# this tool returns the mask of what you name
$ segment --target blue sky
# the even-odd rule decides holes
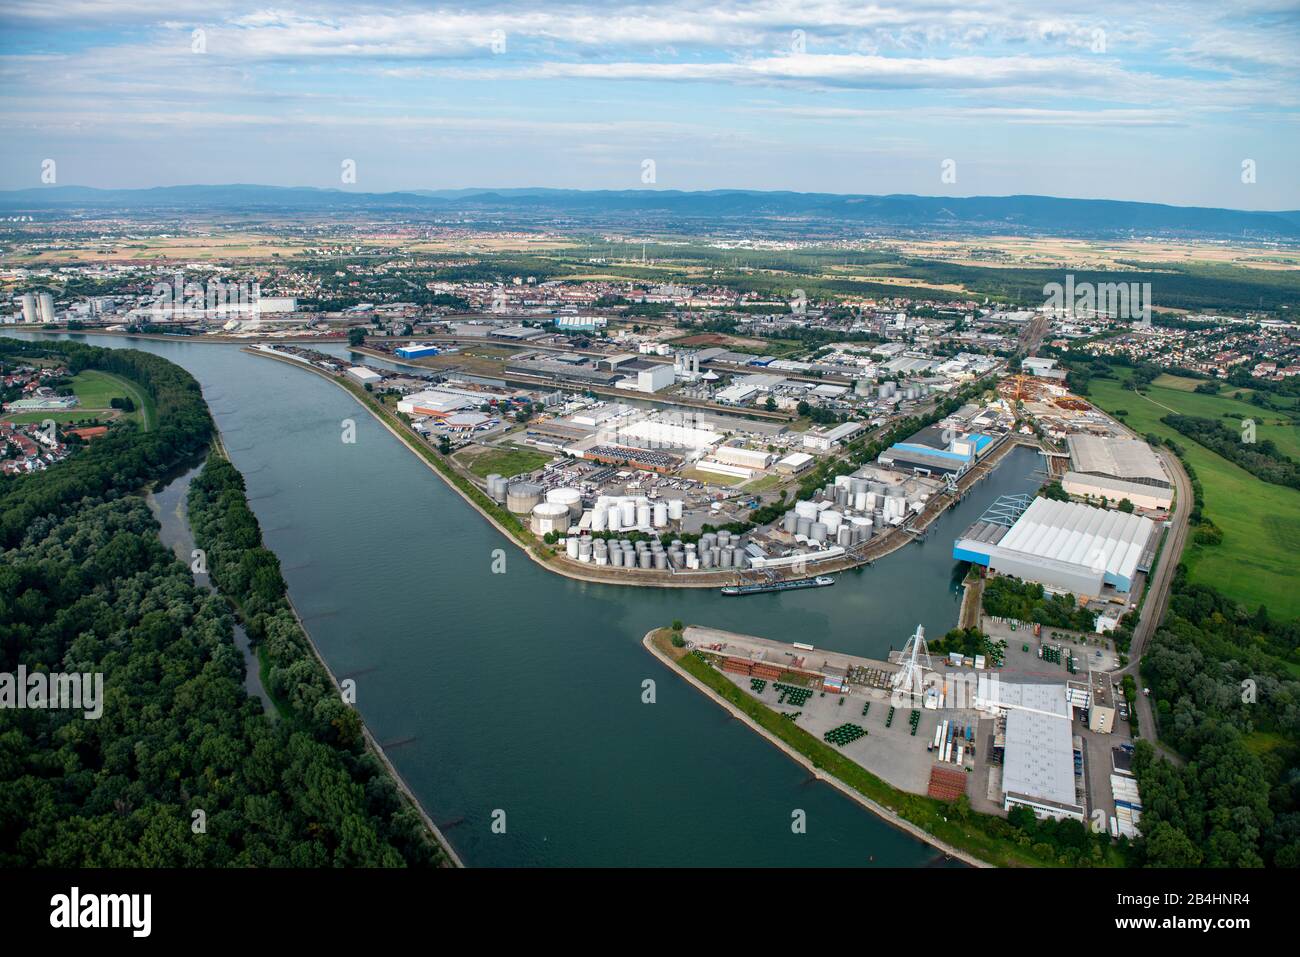
[[[383,4],[312,2],[11,0],[0,14],[0,189],[41,185],[42,161],[54,159],[58,183],[111,187],[244,182],[358,189],[542,186],[585,188],[745,188],[940,195],[1048,194],[1260,209],[1299,208],[1300,5],[1272,0],[1223,3],[1041,2],[753,2]],[[343,160],[355,160],[356,184],[341,180]],[[1255,183],[1241,182],[1245,160],[1254,160]],[[954,161],[955,183],[942,178],[945,159]],[[654,183],[642,181],[646,159],[654,160]]]

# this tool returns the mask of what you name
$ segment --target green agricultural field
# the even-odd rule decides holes
[[[1151,401],[1181,414],[1219,419],[1240,428],[1242,421],[1249,419],[1255,422],[1257,440],[1271,439],[1283,453],[1294,458],[1300,458],[1300,413],[1275,411],[1252,404],[1249,400],[1254,391],[1225,385],[1219,395],[1198,394],[1190,390],[1203,381],[1161,374],[1148,389],[1147,396]],[[1291,402],[1290,398],[1283,398],[1283,404]],[[1240,393],[1243,399],[1233,398]]]
[[[1174,388],[1153,386],[1147,396],[1124,389],[1118,380],[1094,379],[1089,384],[1091,400],[1107,411],[1126,410],[1125,422],[1140,434],[1152,433],[1179,443],[1203,486],[1206,512],[1223,531],[1224,539],[1220,546],[1201,546],[1189,541],[1183,557],[1193,580],[1212,585],[1252,609],[1264,604],[1275,617],[1300,617],[1300,590],[1295,587],[1295,556],[1300,548],[1300,492],[1264,482],[1160,422],[1170,411],[1218,418],[1225,412],[1248,419],[1252,411],[1257,422],[1278,420],[1277,412],[1260,417],[1265,410],[1226,396],[1197,395]],[[1283,449],[1296,449],[1295,426],[1259,425],[1256,435],[1271,438]]]
[[[515,446],[504,446],[493,449],[475,457],[468,465],[468,469],[475,475],[481,478],[493,473],[508,477],[540,468],[551,460],[552,456],[533,450]]]

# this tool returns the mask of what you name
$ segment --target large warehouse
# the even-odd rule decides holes
[[[997,675],[980,674],[978,680],[975,704],[978,710],[994,715],[997,721],[993,748],[1002,752],[1001,787],[1005,811],[1017,805],[1028,807],[1041,817],[1084,819],[1084,807],[1077,782],[1070,707],[1065,686],[1058,684],[1025,684],[1000,681]]]
[[[1147,570],[1155,542],[1155,525],[1151,520],[1131,514],[1075,503],[1036,498],[1012,525],[985,516],[954,543],[953,558],[986,566],[992,572],[1040,583],[1049,588],[1094,597],[1129,593],[1137,570]]]
[[[1158,457],[1147,443],[1139,440],[1088,435],[1068,436],[1070,468],[1063,477],[1062,486],[1068,494],[1105,499],[1114,503],[1126,498],[1137,507],[1147,509],[1168,509],[1172,503],[1171,483]]]

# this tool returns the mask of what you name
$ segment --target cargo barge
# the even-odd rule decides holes
[[[817,576],[803,579],[745,584],[739,583],[722,587],[721,591],[722,595],[737,596],[829,586],[835,584],[835,578],[828,576]]]

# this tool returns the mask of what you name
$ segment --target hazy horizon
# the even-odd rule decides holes
[[[420,186],[398,187],[385,190],[371,190],[345,186],[324,186],[302,183],[279,184],[244,182],[180,182],[132,186],[109,185],[95,186],[83,183],[61,183],[30,187],[0,187],[0,194],[28,190],[86,189],[106,191],[143,191],[155,189],[208,189],[231,188],[274,189],[303,189],[359,195],[476,193],[549,191],[590,193],[611,192],[635,192],[677,194],[700,194],[737,192],[755,194],[794,194],[851,197],[888,197],[961,200],[1024,197],[1066,201],[1136,203],[1184,208],[1223,209],[1236,212],[1286,213],[1300,212],[1300,208],[1253,209],[1245,207],[1210,207],[1200,204],[1162,203],[1153,201],[1120,199],[1107,196],[1090,197],[1028,193],[980,194],[867,193],[800,189],[774,189],[731,187],[710,187],[695,189],[648,186],[621,189],[616,187],[551,187],[532,184],[454,187]]]

